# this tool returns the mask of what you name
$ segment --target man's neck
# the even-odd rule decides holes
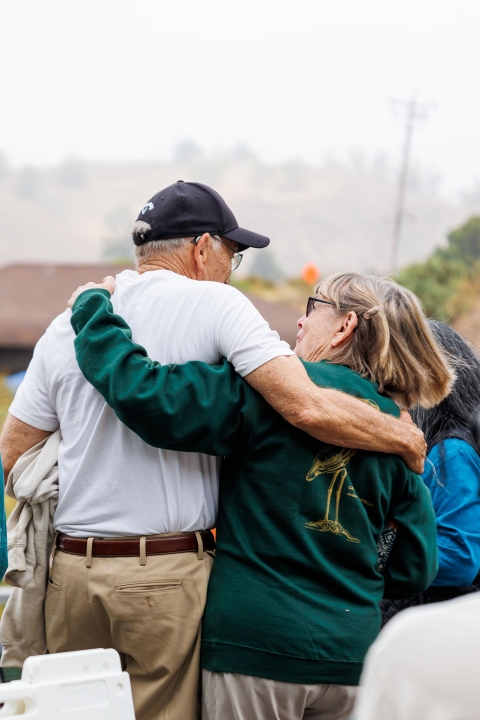
[[[140,274],[150,271],[163,270],[167,270],[192,279],[196,279],[189,269],[187,265],[182,258],[175,255],[166,255],[162,257],[150,258],[138,264],[137,271]]]

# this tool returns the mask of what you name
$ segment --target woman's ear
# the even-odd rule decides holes
[[[357,315],[354,311],[350,311],[348,314],[342,317],[342,323],[339,329],[332,339],[331,344],[332,347],[339,347],[348,343],[353,339],[353,335],[358,325],[358,319]]]

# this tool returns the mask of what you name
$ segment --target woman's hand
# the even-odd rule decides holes
[[[90,282],[83,286],[79,286],[73,294],[68,302],[68,307],[72,308],[73,305],[78,296],[83,292],[90,289],[105,289],[112,295],[115,290],[115,278],[112,276],[108,276],[103,279],[102,283],[98,283]]]

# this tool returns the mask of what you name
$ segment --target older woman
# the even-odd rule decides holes
[[[421,478],[410,471],[399,457],[335,447],[319,442],[289,425],[238,376],[226,361],[216,367],[194,362],[181,366],[161,366],[147,358],[145,350],[131,342],[129,327],[113,313],[107,290],[90,290],[79,295],[73,307],[72,324],[77,333],[76,350],[80,368],[124,423],[148,443],[157,447],[225,456],[222,469],[217,554],[208,596],[203,635],[204,717],[210,720],[330,718],[339,720],[349,717],[365,653],[380,629],[379,601],[384,593],[405,598],[426,588],[437,572],[434,516],[429,493]],[[388,280],[351,273],[334,276],[319,284],[299,323],[297,350],[312,381],[356,396],[388,413],[399,415],[398,406],[435,405],[447,394],[453,376],[429,329],[415,296]],[[383,576],[378,569],[377,543],[387,520],[397,525],[397,536]],[[138,596],[138,612],[162,612],[166,595],[146,587]],[[169,592],[182,592],[182,578],[158,578],[172,583]],[[188,487],[178,487],[179,495],[188,494]],[[142,479],[132,479],[140,493]]]

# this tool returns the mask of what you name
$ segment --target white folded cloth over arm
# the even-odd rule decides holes
[[[53,519],[58,499],[58,451],[62,434],[58,430],[34,446],[18,459],[7,480],[6,493],[17,500],[17,504],[10,516],[7,524],[8,540],[8,567],[3,580],[14,588],[3,613],[0,624],[0,642],[3,646],[1,667],[21,667],[26,657],[46,653],[44,605],[50,555],[54,538]]]

